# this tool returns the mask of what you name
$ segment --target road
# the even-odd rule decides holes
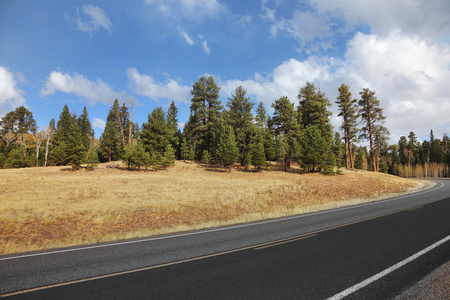
[[[436,186],[424,192],[374,203],[306,215],[206,230],[113,243],[109,243],[0,257],[0,293],[15,299],[69,299],[121,299],[126,298],[175,299],[326,299],[333,296],[337,299],[348,293],[347,299],[389,299],[398,294],[450,259],[450,181],[438,180]],[[24,289],[25,293],[9,294]],[[427,253],[420,251],[433,247]]]

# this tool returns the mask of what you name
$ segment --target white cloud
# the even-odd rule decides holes
[[[140,74],[136,68],[129,68],[127,71],[128,76],[131,81],[132,86],[135,90],[137,94],[146,96],[151,98],[155,100],[162,98],[179,102],[184,102],[186,103],[190,101],[190,87],[181,85],[176,81],[172,79],[167,80],[165,83],[161,83],[155,82],[151,76],[144,74]]]
[[[58,71],[53,71],[46,80],[45,87],[40,92],[41,96],[47,96],[53,94],[57,91],[69,94],[72,93],[87,100],[90,105],[100,102],[107,104],[111,104],[116,99],[123,100],[131,98],[123,92],[120,93],[113,90],[113,88],[99,79],[95,82],[91,81],[80,74],[69,75]]]
[[[212,54],[211,53],[211,51],[206,40],[204,40],[202,41],[202,45],[204,52],[208,55]]]
[[[449,44],[428,42],[417,37],[404,36],[398,32],[392,32],[384,38],[373,34],[357,34],[348,44],[345,59],[311,56],[303,61],[291,59],[278,66],[269,76],[263,77],[257,72],[252,80],[229,80],[221,83],[223,96],[230,96],[236,87],[242,85],[255,102],[263,101],[270,112],[272,102],[282,96],[287,96],[298,105],[297,95],[300,87],[308,81],[312,82],[324,92],[333,104],[331,109],[334,113],[332,120],[334,128],[338,130],[341,121],[337,116],[337,108],[334,103],[338,94],[337,88],[343,83],[350,85],[353,97],[359,99],[359,92],[364,88],[369,88],[375,91],[387,118],[386,125],[391,132],[391,142],[396,143],[399,137],[413,131],[420,137],[428,135],[431,128],[437,133],[449,133],[450,127],[450,95],[450,50]]]
[[[150,6],[156,7],[162,12],[171,17],[175,16],[179,19],[182,18],[199,21],[199,19],[203,19],[205,17],[213,17],[217,16],[222,12],[226,11],[226,7],[218,2],[217,0],[145,0],[145,3]]]
[[[369,25],[373,33],[380,35],[389,34],[391,30],[395,29],[399,30],[404,34],[420,36],[424,38],[434,37],[443,34],[448,36],[450,25],[448,14],[450,10],[450,2],[439,0],[417,0],[413,1],[407,0],[369,0],[363,1],[343,0],[339,1],[327,0],[309,0],[311,6],[318,11],[332,18],[345,19],[349,25],[357,25],[363,23]]]
[[[104,120],[97,118],[93,118],[92,125],[94,128],[98,128],[99,129],[104,130],[106,123]]]
[[[181,35],[188,44],[192,46],[194,43],[194,42],[190,36],[180,27],[178,27],[179,34]]]
[[[78,8],[77,9],[78,18],[77,21],[77,30],[84,31],[90,33],[100,28],[107,30],[111,35],[112,25],[110,19],[106,16],[105,12],[101,8],[91,5],[85,5],[80,9],[84,16],[82,17],[80,16],[80,12]]]
[[[20,73],[16,73],[16,76],[12,73],[4,66],[0,66],[0,115],[6,114],[9,110],[14,109],[20,106],[25,106],[26,102],[23,91],[17,87],[17,80],[20,82],[24,82],[25,80],[24,76]]]

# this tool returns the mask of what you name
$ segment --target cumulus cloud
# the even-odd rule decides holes
[[[253,101],[263,101],[270,112],[272,102],[282,96],[287,96],[297,104],[297,95],[300,87],[308,81],[312,82],[324,92],[333,104],[331,109],[334,113],[332,120],[334,128],[338,130],[341,120],[337,116],[337,108],[334,103],[338,94],[337,88],[343,83],[350,85],[353,97],[359,99],[359,92],[364,88],[369,88],[375,91],[387,118],[386,125],[391,132],[391,142],[395,143],[401,135],[406,135],[413,130],[417,136],[427,136],[431,128],[442,134],[450,129],[450,121],[446,121],[450,112],[450,45],[443,43],[435,43],[427,42],[416,37],[406,36],[395,31],[384,38],[373,34],[366,34],[358,33],[348,44],[344,59],[339,59],[328,57],[310,56],[305,60],[290,59],[274,69],[272,73],[265,77],[255,73],[254,79],[242,80],[229,80],[221,83],[222,88],[221,92],[228,96],[239,86],[243,86],[252,97]]]
[[[129,68],[127,71],[128,77],[131,82],[132,88],[140,95],[146,96],[155,100],[162,99],[160,98],[171,100],[178,102],[185,102],[187,103],[190,99],[190,87],[188,86],[181,85],[176,81],[172,79],[168,79],[165,83],[154,82],[156,81],[150,76],[145,74],[140,74],[136,68]]]
[[[111,104],[116,99],[127,99],[131,98],[123,92],[116,92],[112,87],[105,83],[100,78],[95,81],[91,81],[82,75],[76,73],[73,75],[56,71],[52,71],[46,81],[45,88],[41,89],[40,94],[42,96],[46,96],[54,94],[58,91],[69,94],[72,93],[86,100],[90,105],[94,105],[95,103],[100,102],[107,104]]]
[[[84,31],[90,33],[100,28],[103,28],[111,34],[112,26],[110,19],[106,16],[105,12],[101,8],[91,5],[84,5],[81,9],[81,15],[80,13],[80,9],[77,8],[77,13],[78,17],[77,22],[77,30]]]
[[[26,102],[23,91],[17,87],[17,81],[24,82],[25,80],[24,76],[20,73],[16,73],[16,76],[5,67],[0,65],[0,115],[3,115],[9,111],[9,110],[14,109],[20,106],[25,106]]]
[[[92,121],[92,125],[94,128],[98,128],[99,129],[104,130],[106,123],[104,120],[97,118],[93,118]]]

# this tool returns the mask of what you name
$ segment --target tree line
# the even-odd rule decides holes
[[[411,137],[409,141],[401,138],[398,145],[388,146],[389,131],[384,125],[386,118],[374,91],[365,88],[360,93],[359,99],[354,99],[348,85],[342,84],[338,89],[339,95],[336,101],[342,121],[341,128],[343,136],[334,132],[330,122],[330,110],[331,102],[322,91],[310,82],[300,87],[296,103],[284,95],[272,103],[273,114],[269,116],[263,103],[252,102],[243,86],[238,86],[223,105],[219,99],[220,89],[212,77],[202,76],[192,87],[189,119],[182,131],[178,129],[178,110],[173,100],[166,113],[160,106],[148,114],[148,120],[141,125],[132,121],[133,111],[133,100],[130,109],[116,99],[109,111],[103,133],[96,140],[86,107],[81,115],[71,114],[66,104],[56,123],[53,118],[47,127],[39,131],[31,112],[22,106],[0,118],[0,168],[7,168],[55,165],[71,165],[75,171],[85,164],[91,169],[99,162],[122,160],[129,169],[150,168],[154,169],[171,167],[176,159],[201,161],[207,165],[219,165],[230,171],[237,163],[247,169],[252,165],[257,172],[268,166],[268,162],[276,162],[284,172],[290,169],[294,160],[307,172],[321,171],[332,175],[334,167],[342,167],[387,172],[401,176],[411,176],[418,166],[448,163],[443,157],[447,157],[447,137],[442,141],[433,138],[428,144],[419,142]],[[442,154],[429,150],[437,145],[444,149]],[[369,148],[357,145],[361,141],[367,141]],[[407,164],[408,172],[404,171]]]

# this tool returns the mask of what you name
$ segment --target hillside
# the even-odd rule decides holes
[[[302,174],[297,166],[287,173],[276,171],[265,171],[258,173],[235,170],[229,174],[220,169],[207,169],[199,164],[177,161],[175,167],[160,171],[130,171],[100,167],[95,171],[69,172],[70,168],[62,167],[35,168],[0,170],[0,254],[6,254],[58,247],[132,238],[257,220],[304,213],[366,202],[427,187],[429,182],[409,180],[379,173],[343,170],[343,175],[329,176],[318,174]]]

